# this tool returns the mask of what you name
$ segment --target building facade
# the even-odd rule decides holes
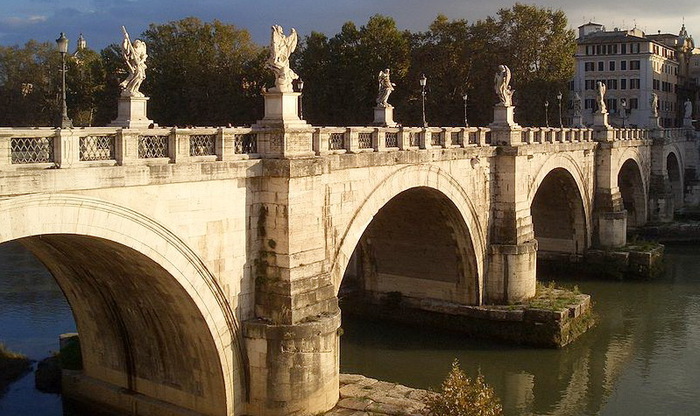
[[[581,96],[583,123],[590,126],[593,122],[593,113],[596,109],[596,84],[599,80],[607,86],[606,103],[611,123],[616,126],[647,127],[656,124],[656,116],[653,110],[653,94],[656,94],[658,120],[663,127],[681,127],[684,113],[683,101],[697,98],[697,83],[691,74],[694,43],[683,25],[679,35],[663,34],[647,35],[638,28],[627,30],[616,29],[609,31],[599,24],[588,23],[579,27],[577,43],[575,76],[570,88]]]

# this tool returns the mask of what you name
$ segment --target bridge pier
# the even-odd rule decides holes
[[[488,255],[488,277],[486,291],[486,300],[491,303],[509,303],[522,301],[535,295],[536,285],[536,275],[537,243],[535,239],[526,182],[518,179],[518,173],[528,170],[528,155],[518,152],[518,147],[521,143],[521,126],[511,123],[492,124],[492,141],[502,146],[495,159],[495,180],[493,209],[492,242],[489,246]],[[495,106],[495,120],[499,120],[499,115],[504,109]]]
[[[595,233],[595,245],[606,248],[620,247],[626,245],[627,225],[627,213],[624,207],[618,183],[618,171],[620,167],[613,163],[614,159],[615,143],[611,141],[611,130],[601,129],[598,136],[599,146],[596,155],[596,177],[597,185],[594,203]]]

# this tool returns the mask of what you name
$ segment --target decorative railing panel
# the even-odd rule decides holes
[[[479,135],[478,131],[473,131],[469,132],[469,144],[473,144],[475,145],[479,143]]]
[[[11,164],[49,163],[54,161],[54,138],[50,137],[13,137],[11,140]]]
[[[113,160],[115,159],[115,145],[116,135],[112,134],[108,135],[92,135],[79,138],[79,157],[80,161],[90,161]]]
[[[414,132],[409,132],[409,146],[415,147],[419,147],[420,145],[420,138],[419,134],[415,134]]]
[[[345,148],[344,144],[344,140],[345,134],[336,132],[334,133],[330,133],[329,142],[329,150],[341,150]]]
[[[234,148],[236,154],[254,154],[258,152],[257,147],[257,133],[249,133],[245,134],[234,134]]]
[[[441,133],[439,132],[431,132],[431,138],[430,142],[431,146],[438,147],[442,146],[441,139]]]
[[[385,136],[385,146],[387,147],[391,147],[398,148],[399,146],[398,137],[398,133],[396,132],[387,132]]]
[[[190,145],[190,156],[203,156],[216,155],[216,142],[217,134],[202,134],[200,135],[192,135],[189,137]]]
[[[463,146],[463,138],[462,134],[459,133],[461,132],[451,132],[451,143],[454,145]]]
[[[169,135],[143,135],[138,137],[138,157],[143,159],[152,158],[165,158],[169,157]]]
[[[362,133],[358,133],[358,147],[361,149],[369,149],[373,148],[372,143],[372,133],[370,132],[360,132]]]

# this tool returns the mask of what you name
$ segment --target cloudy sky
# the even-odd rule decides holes
[[[120,26],[125,25],[134,38],[144,31],[150,23],[165,23],[193,15],[207,21],[217,19],[249,30],[257,43],[268,44],[270,25],[281,24],[286,30],[294,26],[303,36],[314,30],[331,36],[338,32],[345,21],[353,21],[359,25],[366,23],[369,17],[378,13],[393,17],[401,29],[424,32],[439,13],[454,19],[461,18],[471,21],[495,15],[499,8],[510,7],[515,3],[507,0],[235,0],[0,0],[0,45],[23,45],[27,40],[54,41],[62,30],[70,38],[72,50],[79,34],[83,33],[91,48],[98,50],[109,44],[121,42]],[[536,5],[565,10],[573,29],[590,20],[603,24],[610,29],[614,27],[627,28],[635,25],[648,33],[663,32],[677,33],[683,20],[690,34],[700,39],[700,0],[676,0],[670,1],[648,0],[537,0]]]

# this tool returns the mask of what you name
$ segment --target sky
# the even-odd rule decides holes
[[[430,24],[438,14],[445,14],[448,18],[472,21],[496,15],[498,9],[511,7],[515,2],[506,0],[251,0],[0,0],[0,46],[22,45],[30,39],[53,42],[64,31],[69,39],[71,50],[75,48],[77,38],[81,32],[92,49],[99,50],[112,43],[120,43],[122,38],[121,25],[125,25],[132,38],[137,38],[151,23],[160,24],[191,16],[207,21],[216,19],[248,30],[259,45],[268,45],[271,25],[282,25],[287,33],[292,26],[303,36],[315,31],[331,36],[339,32],[343,22],[352,21],[361,27],[372,15],[383,14],[394,18],[399,28],[415,32],[428,30]],[[522,2],[554,9],[562,9],[566,14],[573,29],[590,20],[605,25],[607,29],[637,27],[648,33],[677,33],[684,22],[689,33],[700,40],[700,0],[675,0],[670,2],[655,0],[539,0]]]

